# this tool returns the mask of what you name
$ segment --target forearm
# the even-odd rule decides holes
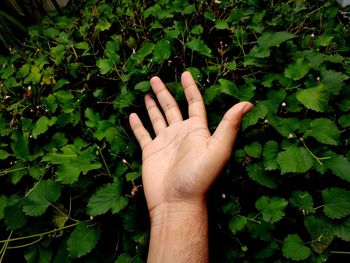
[[[180,263],[184,262],[199,263],[203,263],[208,262],[208,227],[207,210],[205,202],[201,202],[197,203],[174,203],[163,205],[152,210],[151,213],[151,233],[148,258],[148,263],[170,263],[175,262]]]

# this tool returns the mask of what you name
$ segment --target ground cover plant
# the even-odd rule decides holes
[[[146,258],[149,230],[148,214],[143,194],[140,170],[141,160],[140,151],[128,124],[128,114],[135,111],[146,119],[142,98],[150,89],[148,78],[157,74],[165,81],[182,106],[186,105],[179,81],[180,73],[188,69],[196,80],[207,104],[209,127],[214,130],[224,111],[239,100],[249,100],[256,106],[242,122],[242,130],[230,162],[211,192],[209,198],[210,250],[212,262],[330,262],[350,254],[350,153],[349,149],[350,103],[349,13],[332,0],[310,1],[271,1],[260,0],[238,1],[172,1],[88,0],[74,1],[60,15],[53,13],[38,25],[30,27],[28,37],[20,49],[11,48],[9,56],[0,56],[0,261],[11,262],[144,262]]]

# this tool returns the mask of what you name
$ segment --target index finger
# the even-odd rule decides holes
[[[184,72],[181,77],[181,81],[189,107],[189,117],[199,117],[205,121],[206,123],[207,121],[206,112],[204,102],[200,92],[197,87],[193,78],[190,72]]]

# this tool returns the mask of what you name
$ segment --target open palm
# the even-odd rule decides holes
[[[156,136],[153,140],[136,114],[130,114],[130,125],[142,149],[143,164],[142,169],[142,177],[145,194],[149,210],[163,204],[181,202],[203,201],[209,188],[221,171],[231,155],[232,149],[243,115],[251,109],[252,105],[248,102],[240,102],[227,111],[214,134],[210,134],[208,128],[205,108],[202,97],[190,73],[185,71],[180,79],[189,105],[189,118],[184,120],[176,102],[162,82],[158,77],[153,77],[150,82],[153,90],[165,115],[164,116],[151,96],[147,95],[145,99],[146,107]]]

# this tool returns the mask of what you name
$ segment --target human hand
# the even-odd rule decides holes
[[[163,205],[180,203],[204,203],[208,190],[228,161],[239,129],[242,117],[251,110],[252,104],[248,102],[241,102],[235,105],[227,111],[213,135],[209,132],[208,127],[205,106],[201,95],[190,73],[185,71],[181,77],[182,84],[188,104],[189,119],[184,120],[177,103],[163,83],[158,77],[153,77],[150,81],[152,88],[165,115],[165,118],[153,98],[147,94],[145,98],[145,103],[156,136],[153,140],[139,118],[134,112],[129,118],[131,127],[142,149],[142,175],[143,185],[148,207],[150,212]]]

